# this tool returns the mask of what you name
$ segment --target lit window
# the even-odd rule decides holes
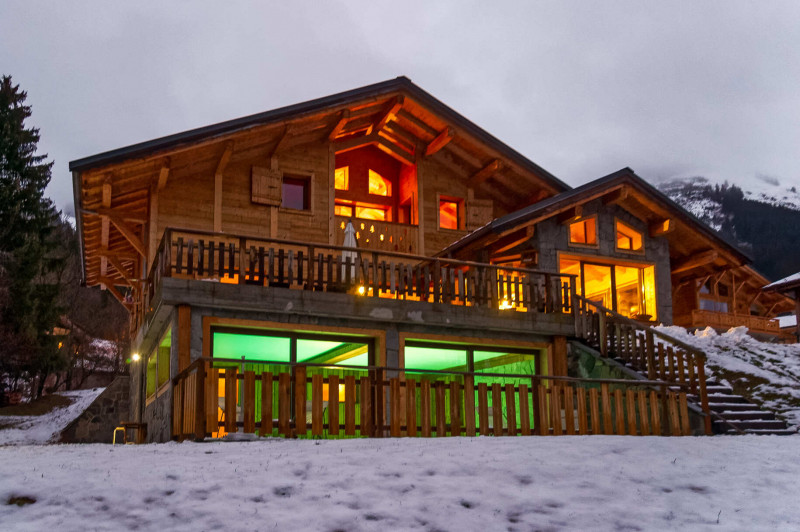
[[[147,397],[154,395],[158,389],[169,381],[170,375],[171,330],[168,330],[157,347],[148,357],[146,371],[146,393]]]
[[[584,244],[591,245],[596,245],[597,241],[596,232],[596,218],[594,217],[589,218],[572,223],[569,227],[570,243]]]
[[[335,171],[335,190],[343,190],[345,191],[349,189],[349,166],[338,168]]]
[[[617,248],[623,250],[637,251],[642,249],[642,234],[634,229],[619,221],[616,221],[616,234]]]
[[[459,230],[459,202],[455,200],[445,199],[440,199],[439,204],[439,228],[444,229]]]
[[[369,172],[369,183],[368,190],[370,194],[389,197],[392,196],[392,189],[391,182],[376,172],[370,169]]]
[[[305,210],[309,210],[310,206],[310,181],[307,177],[286,175],[283,179],[282,188],[282,201],[281,206],[288,209]]]
[[[380,221],[389,221],[388,211],[389,209],[385,207],[363,207],[356,205],[356,217],[359,218]]]
[[[335,207],[335,215],[340,216],[353,217],[353,210],[352,206],[348,205],[340,205],[336,204]]]

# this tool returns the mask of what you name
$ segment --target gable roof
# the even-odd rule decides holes
[[[625,208],[646,213],[643,222],[656,223],[665,219],[676,220],[680,233],[694,233],[703,241],[701,245],[686,246],[683,255],[688,255],[710,245],[718,249],[736,263],[741,265],[752,262],[751,258],[736,246],[640,177],[631,169],[627,167],[613,173],[573,189],[548,198],[499,218],[472,232],[443,250],[439,255],[454,254],[470,248],[482,247],[501,236],[517,229],[537,223],[567,211],[578,205],[600,198],[607,197],[614,192],[622,190],[629,191],[619,203]]]
[[[71,161],[69,165],[70,171],[84,171],[161,151],[262,125],[299,117],[357,102],[366,98],[403,92],[440,117],[446,122],[472,136],[528,170],[539,175],[557,190],[568,190],[570,186],[489,133],[416,85],[408,77],[400,76],[393,79],[303,102],[158,138]]]

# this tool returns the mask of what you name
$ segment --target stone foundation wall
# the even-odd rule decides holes
[[[113,431],[121,421],[128,421],[130,394],[129,376],[118,376],[111,383],[94,401],[85,411],[62,431],[61,442],[66,443],[112,443]]]

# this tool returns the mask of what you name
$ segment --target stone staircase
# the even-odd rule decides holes
[[[765,409],[760,405],[752,403],[745,397],[735,394],[730,387],[719,382],[710,376],[706,382],[709,406],[713,414],[712,426],[715,434],[737,434],[792,435],[798,433],[797,429],[789,427],[786,422],[776,417],[774,413]],[[646,379],[647,375],[636,368],[629,362],[612,354],[611,358],[635,373]],[[692,402],[699,405],[700,399],[696,394],[688,394],[687,398]],[[712,373],[707,369],[707,374]]]

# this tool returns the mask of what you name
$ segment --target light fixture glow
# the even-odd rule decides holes
[[[358,292],[360,295],[364,295],[366,291],[365,287],[363,286],[359,286],[358,288]]]
[[[136,362],[140,360],[141,357],[140,357],[139,353],[133,353],[131,357],[132,361]]]

